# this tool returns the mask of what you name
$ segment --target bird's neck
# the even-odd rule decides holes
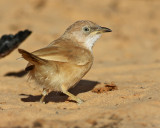
[[[84,45],[88,50],[92,51],[92,49],[95,43],[100,37],[102,35],[98,34],[96,35],[87,37],[84,43]]]
[[[83,38],[82,40],[82,37],[76,37],[72,38],[74,37],[71,38],[67,37],[67,38],[64,36],[61,37],[56,40],[49,45],[50,47],[50,45],[63,44],[64,46],[67,45],[72,45],[82,47],[92,52],[92,49],[94,45],[97,40],[98,39],[99,39],[101,35],[99,34],[95,35],[91,35],[85,38],[86,39]]]

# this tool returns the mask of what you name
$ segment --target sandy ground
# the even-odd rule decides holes
[[[13,34],[20,30],[29,29],[33,31],[29,38],[20,45],[21,48],[31,51],[38,49],[47,45],[62,34],[67,27],[76,21],[84,19],[93,21],[100,25],[111,28],[114,32],[105,34],[98,40],[94,48],[94,54],[95,58],[93,67],[80,83],[71,91],[86,101],[80,105],[67,100],[67,96],[52,91],[46,98],[48,104],[42,104],[38,102],[41,95],[41,90],[33,83],[27,83],[27,77],[24,73],[23,70],[27,62],[23,60],[19,61],[15,59],[21,56],[16,50],[6,57],[0,60],[0,128],[28,128],[32,127],[37,128],[160,128],[160,35],[160,1],[158,0],[71,0],[30,0],[26,1],[18,0],[0,0],[0,35],[12,33]],[[101,88],[104,83],[109,83],[114,82],[119,90],[107,91],[103,93],[95,93],[92,88]]]

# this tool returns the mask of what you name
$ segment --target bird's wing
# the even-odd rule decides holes
[[[43,59],[48,60],[62,62],[66,62],[78,65],[84,65],[90,62],[93,58],[92,59],[92,54],[87,50],[83,48],[75,46],[70,47],[68,46],[64,46],[64,47],[57,45],[53,45],[55,46],[51,46],[43,48],[39,50],[33,52],[32,54],[33,54]]]
[[[44,64],[48,62],[48,61],[37,56],[22,49],[18,49],[19,53],[21,53],[23,58],[27,60],[29,62],[34,65],[35,64]]]

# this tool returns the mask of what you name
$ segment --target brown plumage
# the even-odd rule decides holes
[[[19,49],[19,51],[22,55],[23,58],[29,62],[25,70],[29,70],[29,74],[31,78],[35,80],[38,84],[44,88],[43,95],[42,99],[41,97],[41,102],[43,102],[45,95],[47,95],[49,91],[49,90],[60,91],[71,97],[72,100],[74,100],[79,103],[82,103],[82,100],[72,94],[68,92],[68,89],[74,86],[78,82],[79,82],[84,75],[89,71],[91,67],[93,62],[92,47],[96,40],[100,37],[101,33],[106,32],[111,32],[111,30],[107,28],[101,27],[98,25],[90,21],[77,21],[67,29],[63,35],[61,37],[54,41],[46,47],[31,53],[21,49]]]

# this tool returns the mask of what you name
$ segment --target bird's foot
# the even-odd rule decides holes
[[[78,98],[76,101],[79,106],[81,104],[85,101]]]
[[[40,103],[46,104],[44,100],[45,96],[42,96],[41,100],[40,98]]]

